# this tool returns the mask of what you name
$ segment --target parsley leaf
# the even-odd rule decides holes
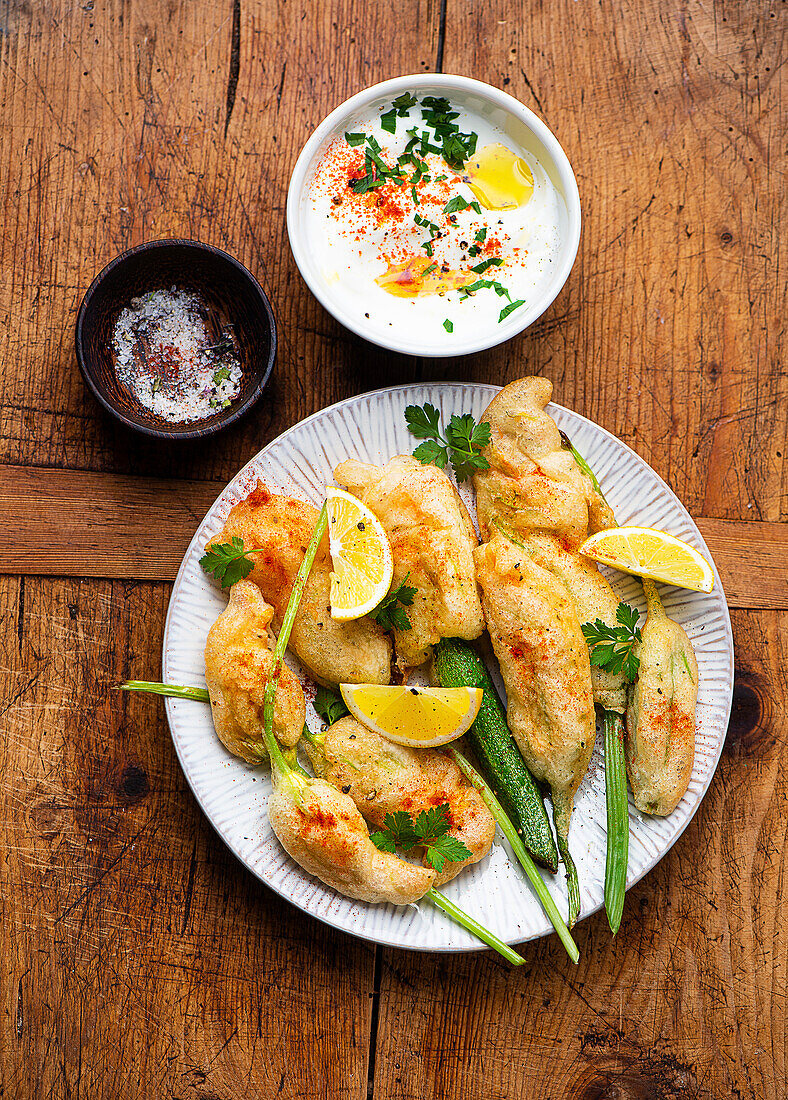
[[[389,133],[394,134],[396,133],[397,118],[397,109],[393,108],[381,115],[380,121],[382,129]]]
[[[489,268],[495,266],[499,266],[503,264],[503,259],[499,257],[492,257],[481,262],[470,269],[476,273],[481,274]]]
[[[408,573],[398,587],[390,591],[372,612],[371,617],[385,630],[395,629],[403,631],[411,628],[410,618],[404,608],[411,605],[418,589],[407,585]]]
[[[370,839],[378,850],[388,852],[392,854],[396,854],[396,844],[393,836],[389,833],[382,831],[377,831],[370,834]]]
[[[410,432],[417,438],[432,438],[440,433],[440,411],[428,402],[421,406],[409,405],[405,411],[405,419]]]
[[[490,288],[494,289],[499,296],[509,296],[509,293],[503,285],[496,280],[485,279],[481,278],[463,287],[460,299],[461,301],[475,292],[480,289]]]
[[[474,471],[489,468],[489,463],[479,452],[489,444],[491,432],[489,423],[476,424],[471,414],[453,414],[446,429],[446,439],[452,451],[452,464],[459,480],[466,480]]]
[[[443,470],[448,463],[448,454],[446,446],[437,441],[430,440],[423,443],[414,449],[413,454],[422,464],[434,464]]]
[[[458,480],[466,480],[475,470],[488,468],[488,461],[479,453],[490,441],[490,425],[484,422],[477,425],[471,414],[452,415],[446,428],[445,435],[441,434],[439,410],[427,402],[423,407],[409,405],[405,411],[406,422],[414,437],[426,440],[413,451],[413,456],[424,464],[434,464],[443,470],[450,461]]]
[[[384,816],[384,829],[371,835],[371,839],[380,850],[395,851],[395,845],[399,845],[409,851],[415,846],[418,840],[411,815],[406,811],[397,811],[393,814],[389,813]]]
[[[636,646],[641,640],[641,632],[637,625],[639,613],[636,609],[622,602],[618,607],[616,614],[618,626],[611,627],[598,618],[592,623],[583,624],[581,629],[588,645],[591,664],[614,674],[622,673],[630,683],[635,681],[639,668],[639,657],[636,651]]]
[[[400,117],[405,117],[410,109],[417,104],[416,97],[411,93],[406,92],[394,99],[392,105],[397,111]]]
[[[469,205],[469,204],[462,195],[458,195],[448,201],[443,208],[442,214],[448,214],[446,215],[465,210]]]
[[[454,328],[452,320],[446,319],[443,322],[443,326],[448,333],[453,333]]]
[[[405,179],[401,173],[399,163],[394,168],[390,168],[383,159],[381,155],[381,147],[373,135],[361,134],[346,134],[346,139],[351,144],[358,145],[362,142],[354,139],[362,138],[366,143],[365,156],[365,176],[349,179],[349,186],[356,194],[363,194],[380,187],[390,180],[397,185],[405,184]]]
[[[503,321],[506,317],[516,309],[525,304],[524,300],[517,300],[513,301],[510,301],[501,311],[499,315],[499,323]]]
[[[618,623],[633,631],[636,627],[639,619],[639,613],[636,609],[621,601],[616,612],[616,619]]]
[[[418,214],[414,214],[414,223],[419,226],[427,228],[429,230],[432,237],[440,232],[439,226]]]
[[[475,235],[475,240],[480,243],[484,242],[486,238],[487,234],[487,227],[482,227]]]
[[[450,835],[450,805],[446,803],[420,812],[415,821],[407,811],[399,811],[385,816],[383,829],[372,833],[370,839],[380,851],[394,852],[398,846],[409,852],[418,847],[423,848],[428,862],[438,873],[442,872],[447,862],[460,862],[469,858],[472,854],[463,842]]]
[[[425,853],[427,860],[438,873],[442,873],[447,862],[460,862],[470,857],[470,851],[463,842],[452,836],[444,835],[433,839],[427,847]]]
[[[443,835],[449,830],[449,806],[447,802],[438,806],[434,806],[420,812],[414,823],[414,831],[419,839],[432,839]]]
[[[200,560],[200,564],[206,572],[215,576],[223,588],[229,588],[238,581],[248,576],[254,568],[254,564],[246,555],[259,552],[259,547],[248,550],[244,548],[243,540],[238,536],[233,536],[229,543],[210,545]]]
[[[366,140],[365,134],[361,133],[350,133],[346,132],[344,136],[347,143],[351,146],[356,147],[364,144]]]
[[[319,686],[316,692],[314,703],[315,710],[321,719],[328,725],[332,725],[341,718],[347,715],[349,711],[340,695],[325,687]]]

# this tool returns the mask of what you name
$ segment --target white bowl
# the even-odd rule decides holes
[[[528,327],[550,306],[569,276],[578,248],[581,226],[580,202],[577,185],[569,160],[555,136],[535,114],[511,96],[481,81],[448,74],[419,74],[394,78],[361,91],[340,105],[318,126],[299,155],[290,182],[287,201],[287,226],[291,248],[298,268],[314,296],[338,321],[363,338],[394,351],[412,355],[437,356],[467,355],[503,343]],[[318,264],[307,233],[307,196],[312,177],[328,143],[336,136],[355,129],[373,113],[404,92],[447,97],[454,104],[478,114],[503,131],[515,144],[531,154],[541,165],[564,203],[566,220],[562,227],[562,244],[554,274],[530,307],[515,311],[505,322],[481,329],[472,339],[460,343],[455,335],[443,334],[431,343],[413,338],[407,331],[394,328],[388,334],[363,317],[351,316]]]

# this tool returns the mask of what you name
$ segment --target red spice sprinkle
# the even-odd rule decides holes
[[[457,270],[460,263],[473,268],[465,252],[469,240],[485,222],[483,217],[468,224],[467,215],[460,219],[454,213],[444,214],[444,206],[461,192],[462,176],[450,169],[438,155],[429,153],[425,159],[428,179],[412,180],[416,170],[409,163],[404,166],[402,184],[389,179],[372,190],[359,194],[349,184],[367,176],[365,153],[363,147],[351,146],[339,136],[329,144],[317,168],[312,186],[314,191],[332,196],[328,216],[336,219],[344,236],[362,246],[367,242],[377,245],[381,261],[381,273],[411,266],[415,257],[424,257],[452,279],[445,284],[437,280],[421,288],[421,293],[444,293],[476,278],[475,273],[464,281],[465,268]],[[487,237],[478,247],[473,256],[505,258],[511,243],[508,234],[500,230],[493,232],[487,225]],[[394,293],[401,293],[396,281],[381,279],[379,284]],[[395,158],[384,145],[380,155],[387,164],[394,166]],[[496,278],[505,275],[505,266],[496,268]],[[360,246],[357,253],[362,260],[369,252]]]

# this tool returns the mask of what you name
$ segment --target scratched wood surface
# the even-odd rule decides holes
[[[0,573],[116,578],[131,580],[173,580],[196,527],[225,485],[220,482],[159,479],[81,471],[0,466],[0,497],[4,502],[6,523],[0,533]],[[731,521],[698,517],[699,528],[715,559],[730,607],[757,608],[782,608],[788,606],[788,523]],[[63,512],[68,513],[68,524],[63,524]],[[747,570],[740,568],[746,556]]]
[[[0,535],[1,831],[0,1095],[10,1097],[341,1098],[516,1100],[708,1100],[719,1097],[783,1100],[785,1075],[786,936],[780,914],[787,816],[788,604],[786,569],[788,378],[780,346],[786,313],[786,115],[784,81],[788,4],[779,0],[491,0],[280,0],[77,0],[0,0],[0,484],[6,518]],[[118,679],[156,676],[170,581],[181,550],[217,488],[278,431],[329,402],[390,382],[453,378],[503,382],[526,372],[551,376],[559,400],[611,429],[653,464],[692,511],[717,556],[732,603],[737,662],[734,709],[721,765],[697,817],[660,866],[628,894],[620,936],[611,941],[602,916],[578,926],[582,963],[573,969],[550,939],[525,948],[527,966],[513,973],[491,956],[449,958],[373,949],[306,918],[257,883],[231,858],[200,813],[179,770],[158,703],[117,697]],[[287,248],[283,211],[290,168],[312,127],[345,96],[381,78],[437,69],[487,78],[536,110],[557,133],[577,173],[585,219],[579,257],[565,289],[539,323],[503,348],[460,360],[408,360],[362,343],[327,316],[304,289]],[[279,327],[280,353],[268,395],[242,425],[203,443],[167,447],[123,433],[91,400],[76,369],[71,333],[81,296],[100,267],[128,245],[177,234],[225,247],[251,267],[272,299]]]

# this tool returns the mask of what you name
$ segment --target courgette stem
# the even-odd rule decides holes
[[[142,693],[151,693],[164,696],[189,699],[205,703],[210,702],[208,690],[204,688],[147,681],[130,680],[118,685],[119,690],[132,691]]]
[[[607,842],[604,895],[606,912],[612,932],[616,934],[620,926],[625,898],[629,843],[629,828],[626,768],[624,752],[624,724],[622,716],[614,712],[602,710],[605,745],[605,775],[607,830]],[[565,434],[561,433],[565,444],[571,452],[579,468],[588,476],[601,499],[610,507],[594,471]],[[662,608],[661,601],[654,582],[644,578],[640,578],[649,608]]]
[[[127,690],[142,693],[150,693],[168,697],[183,698],[204,703],[210,703],[210,698],[207,689],[159,682],[141,681],[128,681],[118,685],[120,690]],[[302,768],[295,758],[293,752],[290,750],[284,754],[290,766],[304,776],[308,778],[308,773]],[[305,724],[303,734],[307,733],[308,729]]]
[[[263,734],[272,765],[272,777],[275,783],[277,770],[287,777],[295,771],[283,754],[281,748],[273,733],[273,721],[276,690],[288,641],[301,598],[321,540],[327,528],[327,502],[324,501],[311,537],[295,579],[274,649],[274,664],[272,672],[265,686],[263,697]]]
[[[432,887],[424,896],[458,923],[495,950],[504,958],[514,966],[519,966],[526,962],[524,958],[483,926],[458,907],[444,895]]]
[[[621,922],[626,889],[629,837],[627,782],[624,755],[624,727],[622,716],[616,712],[603,710],[603,721],[605,748],[606,803],[607,819],[607,844],[604,895],[605,905],[610,927],[614,935],[618,932]]]
[[[572,962],[577,963],[579,959],[579,951],[550,893],[513,824],[490,787],[480,774],[460,751],[450,745],[448,752],[450,756],[480,794],[510,845],[516,857],[529,879],[537,896],[569,956]]]
[[[580,909],[580,898],[578,874],[568,846],[568,840],[557,828],[556,833],[559,854],[564,865],[567,883],[568,897],[568,911],[567,924],[569,929],[573,928],[579,915]]]

